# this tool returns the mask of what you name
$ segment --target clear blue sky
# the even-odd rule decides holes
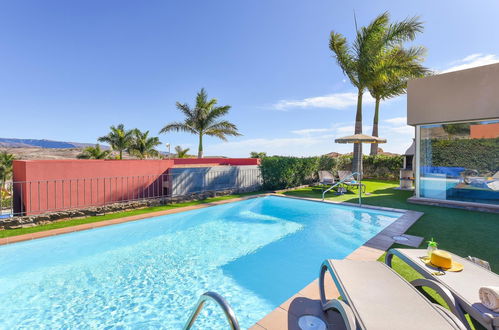
[[[247,156],[250,151],[266,151],[270,154],[313,155],[334,151],[349,151],[351,147],[333,144],[334,137],[353,133],[354,103],[350,93],[355,92],[335,63],[328,48],[329,31],[333,30],[343,33],[351,39],[354,32],[353,13],[355,9],[359,25],[364,25],[387,9],[395,20],[418,14],[425,23],[425,31],[415,42],[428,48],[426,66],[436,70],[445,70],[452,67],[484,64],[499,60],[498,1],[323,1],[258,0],[176,1],[77,0],[73,1],[24,0],[0,2],[0,137],[37,138],[82,142],[95,142],[97,137],[106,134],[109,126],[120,123],[156,133],[168,122],[182,118],[174,106],[176,101],[192,103],[196,92],[203,87],[222,104],[229,104],[233,107],[228,119],[236,123],[244,136],[230,139],[229,144],[209,137],[205,142],[205,154],[212,155]],[[410,143],[412,130],[404,125],[406,100],[402,97],[382,105],[380,135],[389,138],[384,150],[402,152]],[[174,133],[160,136],[162,141],[197,149],[195,136]],[[364,113],[365,132],[370,133],[373,106],[367,102]]]

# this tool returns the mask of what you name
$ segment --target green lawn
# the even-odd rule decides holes
[[[83,224],[90,223],[136,215],[160,211],[182,207],[203,204],[224,200],[258,194],[260,192],[252,192],[250,193],[236,194],[217,197],[197,201],[193,201],[175,204],[153,207],[138,209],[134,210],[108,214],[100,216],[95,216],[84,218],[80,218],[65,220],[43,225],[33,227],[7,230],[0,230],[0,238],[8,237],[37,232],[73,226]]]
[[[472,255],[489,261],[493,271],[499,272],[499,249],[497,245],[499,234],[499,215],[490,213],[468,211],[441,207],[412,204],[405,202],[413,193],[393,189],[398,186],[398,182],[393,182],[365,180],[368,195],[363,197],[363,203],[372,205],[405,209],[424,212],[424,215],[405,233],[420,236],[425,238],[420,248],[426,248],[426,241],[433,237],[439,244],[439,248],[451,251],[462,256]],[[411,281],[422,276],[395,256],[392,265],[395,270],[407,280]],[[321,191],[310,188],[304,188],[286,192],[283,195],[314,198],[321,198]],[[327,200],[352,202],[357,204],[358,200],[357,194],[350,193],[338,196],[331,192],[326,195]],[[443,301],[433,290],[427,290],[431,297],[441,304],[445,306]],[[395,243],[392,247],[404,247]],[[384,254],[379,260],[384,262]],[[472,328],[482,328],[471,324]]]
[[[373,205],[419,211],[425,213],[407,232],[407,234],[421,236],[428,240],[433,237],[439,244],[439,248],[450,251],[462,256],[472,255],[489,261],[494,271],[499,273],[499,248],[497,244],[499,235],[499,214],[469,211],[442,207],[411,204],[406,201],[413,193],[393,189],[398,186],[398,182],[393,182],[365,180],[369,195],[363,197],[363,203]],[[321,198],[321,191],[310,188],[303,188],[284,193],[284,195],[317,198]],[[333,192],[326,194],[326,200],[343,201],[358,203],[356,192],[338,196]],[[420,247],[425,248],[425,241]]]

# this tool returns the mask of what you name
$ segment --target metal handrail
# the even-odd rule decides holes
[[[354,177],[354,175],[357,175],[359,179],[359,205],[361,205],[362,184],[361,181],[361,173],[359,172],[354,172],[333,185],[324,191],[322,193],[322,201],[324,201],[326,193],[331,190],[335,187],[343,183],[348,179]]]
[[[232,330],[240,330],[238,322],[234,312],[230,306],[224,298],[217,293],[208,291],[201,295],[196,305],[185,326],[184,325],[184,330],[190,329],[193,325],[207,300],[212,300],[216,302],[222,309]]]

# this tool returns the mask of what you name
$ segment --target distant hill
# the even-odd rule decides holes
[[[83,148],[96,145],[94,143],[84,143],[48,140],[44,139],[29,139],[7,138],[0,138],[0,151],[7,151],[7,152],[15,155],[16,159],[21,160],[52,159],[76,159],[77,155],[81,153]],[[125,159],[134,159],[131,156],[125,153],[124,156]],[[101,145],[101,149],[110,149],[110,147],[105,145]],[[167,156],[169,153],[159,150],[162,155]]]
[[[28,148],[32,147],[52,149],[64,149],[83,148],[89,146],[96,145],[91,143],[81,143],[73,142],[57,141],[42,139],[29,139],[7,138],[0,138],[0,147],[7,148]]]
[[[6,152],[14,155],[17,160],[36,160],[41,159],[45,160],[54,159],[76,159],[76,156],[83,150],[80,148],[50,148],[28,147],[21,147],[5,148],[0,145],[0,151],[6,151]]]

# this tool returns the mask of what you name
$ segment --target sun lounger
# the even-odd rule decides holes
[[[365,193],[366,189],[366,186],[355,180],[354,176],[353,176],[351,171],[338,171],[339,180],[343,183],[342,184],[348,188],[349,187],[355,188],[359,189],[361,187]]]
[[[467,329],[453,313],[439,305],[432,303],[410,283],[405,280],[386,265],[377,261],[361,261],[344,259],[346,260],[327,260],[322,264],[319,282],[321,300],[324,311],[333,311],[341,314],[347,329]],[[450,292],[438,283],[428,280],[417,280],[413,285],[430,287],[438,292],[455,312],[455,302]],[[330,273],[341,296],[341,299],[326,300],[324,286],[324,278],[326,271]]]
[[[319,181],[320,184],[325,185],[331,185],[335,183],[335,178],[333,174],[329,171],[318,171]]]
[[[435,270],[427,266],[419,257],[426,255],[426,250],[420,249],[392,249],[387,252],[385,263],[391,267],[391,262],[394,255],[400,258],[424,277],[439,282],[451,292],[458,304],[461,320],[464,320],[463,312],[469,314],[471,318],[478,322],[487,329],[499,329],[499,314],[492,311],[483,306],[479,299],[479,288],[485,286],[499,286],[499,275],[469,260],[453,254],[451,254],[453,260],[462,264],[465,268],[460,272],[447,272],[443,275],[434,275]]]

